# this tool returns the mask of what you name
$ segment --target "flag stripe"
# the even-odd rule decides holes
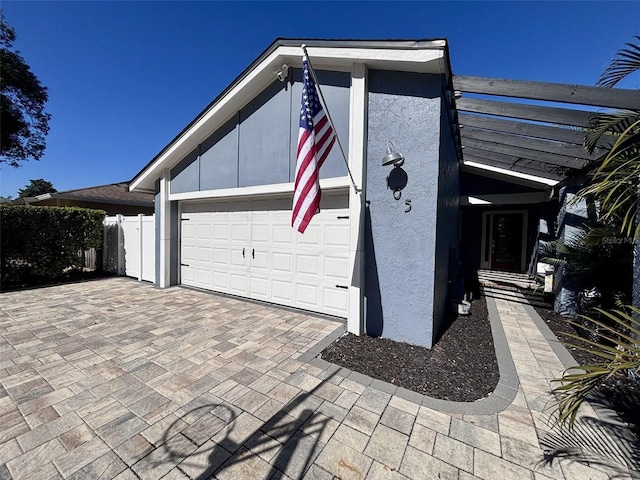
[[[292,212],[292,226],[301,233],[305,231],[313,216],[319,212],[321,193],[319,182],[319,169],[327,158],[335,142],[335,134],[325,113],[320,105],[316,88],[306,57],[303,61],[303,83],[296,165],[294,194]]]

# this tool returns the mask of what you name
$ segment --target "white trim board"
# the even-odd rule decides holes
[[[173,201],[200,200],[221,198],[244,197],[249,197],[263,195],[269,195],[285,193],[293,193],[295,185],[293,182],[285,183],[255,186],[190,192],[170,194],[168,200]],[[331,190],[347,188],[351,185],[348,177],[334,177],[336,178],[320,179],[320,185],[322,190]]]
[[[464,161],[463,163],[463,167],[468,167],[486,172],[490,172],[513,178],[515,183],[518,183],[517,180],[522,180],[550,186],[558,185],[559,181],[514,171],[486,165],[474,162]],[[483,174],[479,172],[472,172],[472,173]],[[471,171],[466,169],[462,168],[464,170]]]
[[[548,192],[531,192],[527,193],[493,194],[486,195],[460,196],[460,206],[475,205],[504,205],[527,204],[537,204],[546,202],[552,199]]]

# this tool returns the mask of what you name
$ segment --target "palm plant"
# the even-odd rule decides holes
[[[590,130],[585,137],[585,147],[592,152],[607,139],[611,146],[601,162],[590,174],[589,183],[577,193],[576,200],[587,200],[600,206],[600,222],[616,226],[622,234],[637,239],[640,224],[637,220],[638,216],[640,188],[640,110],[624,110],[594,116]],[[596,309],[601,317],[597,319],[585,317],[590,328],[586,328],[587,332],[597,334],[598,341],[589,340],[577,335],[570,336],[587,343],[588,347],[577,345],[570,346],[592,353],[603,361],[568,369],[560,379],[555,379],[559,384],[553,391],[559,395],[556,420],[560,423],[568,423],[569,427],[573,426],[580,406],[591,393],[608,379],[620,372],[636,376],[640,368],[640,308],[628,307],[611,311]],[[609,66],[605,69],[597,83],[601,87],[610,88],[632,73],[640,70],[640,36],[635,36],[635,43],[629,43],[617,53]],[[585,330],[584,324],[572,323],[580,329]]]
[[[583,317],[593,324],[593,333],[597,333],[599,340],[595,341],[589,340],[576,334],[567,334],[573,338],[580,340],[583,344],[566,344],[569,346],[595,355],[603,360],[591,364],[567,369],[561,379],[554,379],[553,382],[561,383],[553,391],[559,395],[558,407],[555,411],[557,423],[566,423],[571,427],[574,423],[580,406],[594,390],[610,378],[619,373],[636,375],[640,370],[640,347],[636,338],[640,338],[640,322],[636,318],[640,317],[640,309],[635,307],[625,307],[629,311],[621,310],[608,311],[600,309],[596,309],[607,321],[603,321],[589,317]],[[576,322],[569,322],[578,328],[585,329],[583,325]],[[586,329],[591,333],[592,329]]]
[[[605,221],[615,218],[620,219],[620,229],[627,235],[637,236],[638,228],[636,220],[638,213],[638,202],[640,171],[640,110],[623,110],[614,112],[593,115],[590,131],[585,135],[585,146],[592,154],[602,140],[608,140],[611,146],[601,162],[590,174],[589,184],[577,193],[576,200],[589,199],[596,201],[601,210],[601,219]],[[640,69],[640,36],[635,36],[635,43],[627,43],[625,47],[618,52],[608,67],[604,70],[597,83],[600,87],[611,88],[624,78]]]
[[[587,225],[568,240],[559,239],[551,242],[543,247],[541,253],[541,261],[553,265],[557,270],[563,269],[565,277],[570,277],[578,289],[597,287],[602,293],[606,304],[612,305],[617,297],[630,295],[629,286],[632,281],[632,271],[631,267],[633,258],[631,239],[621,234],[615,222],[606,223],[599,221]]]

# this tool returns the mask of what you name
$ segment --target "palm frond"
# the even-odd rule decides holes
[[[605,139],[609,144],[609,148],[615,141],[617,136],[621,134],[632,124],[640,118],[640,113],[630,110],[620,110],[618,111],[603,113],[594,113],[591,117],[589,123],[589,130],[585,133],[584,145],[589,153],[593,153],[597,147],[602,146]]]
[[[640,46],[633,43],[625,43],[626,47],[617,52],[611,62],[601,75],[596,84],[597,86],[609,88],[613,87],[621,80],[632,73],[640,69]],[[636,41],[640,43],[640,36],[635,36]]]
[[[567,369],[561,378],[552,381],[560,384],[552,390],[559,396],[557,409],[551,414],[556,418],[555,423],[566,423],[570,429],[574,425],[580,406],[594,390],[609,378],[619,372],[634,371],[640,368],[640,323],[633,315],[640,316],[640,308],[629,306],[622,310],[610,310],[594,309],[608,319],[611,323],[585,316],[592,324],[592,327],[575,324],[586,331],[594,333],[607,342],[590,340],[571,334],[570,336],[587,343],[590,347],[568,344],[571,346],[593,353],[605,361]]]
[[[636,223],[636,214],[638,210],[638,180],[640,176],[640,114],[628,117],[626,121],[616,124],[617,126],[626,125],[625,129],[620,133],[616,133],[615,142],[599,166],[590,174],[590,183],[576,194],[576,200],[591,199],[600,205],[601,213],[601,218],[605,220],[616,218],[620,220],[620,231],[628,235],[636,235],[638,230]]]

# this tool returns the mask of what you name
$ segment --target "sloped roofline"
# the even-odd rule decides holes
[[[104,187],[119,186],[123,187],[123,193],[130,195],[128,188],[128,182],[125,181],[89,187],[80,188],[57,192],[43,194],[31,197],[24,198],[25,204],[30,204],[49,199],[56,198],[68,200],[73,200],[89,202],[106,203],[110,203],[137,206],[154,206],[153,198],[147,201],[136,199],[137,200],[104,197],[87,195],[77,195],[76,192],[91,191]],[[143,192],[136,192],[139,194]]]
[[[275,67],[287,62],[300,62],[302,57],[301,45],[306,45],[314,66],[350,70],[352,64],[362,62],[373,68],[415,71],[446,74],[450,79],[451,71],[447,40],[442,38],[411,40],[356,40],[296,39],[278,38],[266,49],[230,84],[138,173],[129,183],[129,190],[146,191],[153,190],[153,183],[161,171],[160,166],[166,162],[170,168],[200,143],[193,140],[187,144],[191,148],[177,149],[211,117],[222,103],[245,89],[259,91],[273,81],[273,76],[267,76],[268,80],[249,77],[259,69],[271,75],[270,67]],[[211,123],[221,124],[228,119],[223,115],[220,121]],[[427,55],[423,53],[437,51],[437,55]],[[405,52],[402,56],[398,52]]]

